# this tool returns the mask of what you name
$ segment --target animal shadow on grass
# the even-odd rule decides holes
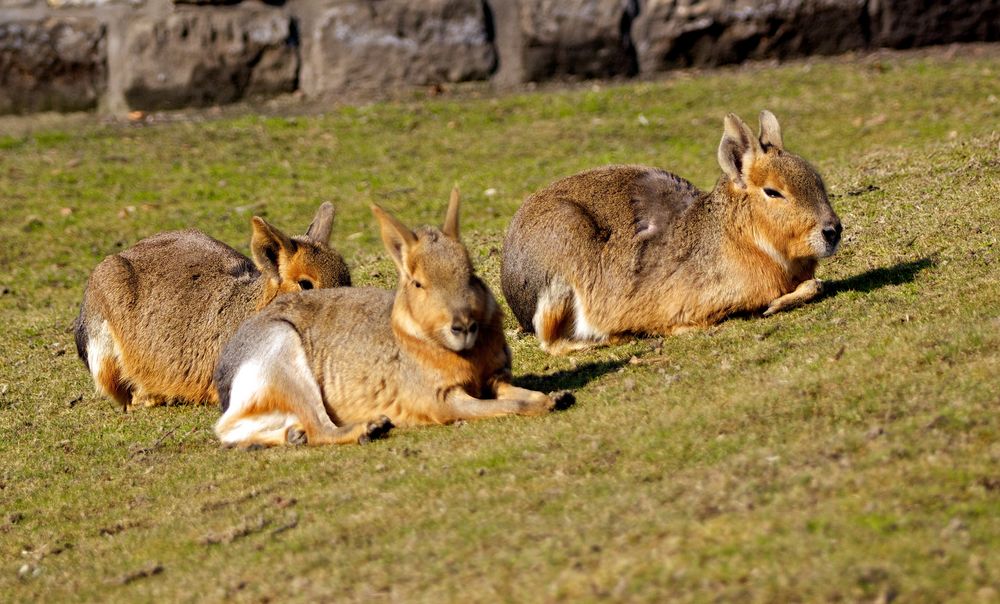
[[[572,392],[584,386],[594,379],[618,369],[628,362],[627,360],[615,360],[613,361],[604,361],[582,364],[573,369],[561,370],[552,374],[544,375],[529,374],[515,378],[514,383],[519,387],[544,392],[552,392],[556,401],[556,410],[563,410],[575,404],[575,397]]]
[[[823,297],[833,297],[842,292],[851,291],[866,293],[883,287],[912,282],[921,271],[937,264],[935,256],[929,256],[915,260],[901,262],[889,267],[875,268],[848,278],[824,282],[828,293]]]

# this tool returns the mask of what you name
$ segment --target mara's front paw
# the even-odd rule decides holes
[[[386,416],[382,415],[377,419],[366,424],[364,433],[358,438],[358,444],[365,444],[386,434],[393,426],[391,420]]]
[[[784,307],[781,302],[781,299],[777,299],[772,301],[768,307],[763,313],[763,317],[767,317],[781,311]]]
[[[530,396],[520,402],[520,406],[519,415],[534,416],[546,414],[557,408],[558,403],[555,397],[539,392],[532,392]]]
[[[568,390],[562,390],[549,393],[549,397],[553,400],[553,405],[550,409],[561,411],[566,409],[574,405],[576,401],[574,394]]]
[[[803,282],[792,292],[773,300],[763,314],[763,316],[770,316],[778,312],[789,310],[814,299],[821,295],[823,291],[823,282],[818,279],[810,279]]]
[[[292,426],[287,429],[286,434],[286,443],[295,446],[303,445],[307,444],[308,440],[306,433],[300,426]]]

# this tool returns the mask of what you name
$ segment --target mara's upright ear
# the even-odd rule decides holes
[[[459,240],[459,216],[460,194],[457,185],[452,189],[442,232],[446,235],[456,240]]]
[[[746,179],[755,156],[762,152],[759,142],[750,129],[736,114],[729,113],[724,120],[724,133],[718,151],[718,160],[721,168],[738,187],[746,188]]]
[[[385,247],[402,275],[408,275],[409,272],[405,264],[405,259],[408,249],[417,242],[417,237],[413,232],[394,217],[377,205],[373,205],[372,210],[380,226],[381,236]]]
[[[759,139],[760,144],[764,151],[771,147],[775,148],[779,151],[783,151],[783,144],[780,126],[775,115],[766,109],[760,112],[759,121],[760,130]]]
[[[328,245],[332,229],[335,212],[333,205],[329,202],[324,202],[317,211],[312,222],[307,229],[305,236],[314,242]]]
[[[260,271],[269,277],[280,282],[279,261],[282,251],[289,255],[295,252],[295,244],[289,237],[259,216],[253,216],[252,221],[252,227],[251,250],[254,262]]]

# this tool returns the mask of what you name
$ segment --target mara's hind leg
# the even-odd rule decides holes
[[[121,360],[120,350],[113,337],[106,320],[98,320],[94,324],[85,326],[86,332],[86,361],[98,391],[112,398],[124,408],[128,409],[132,401],[132,389],[124,375]]]
[[[309,438],[309,431],[301,424],[290,427],[286,434],[286,443],[295,445],[308,444],[316,445],[339,444],[363,444],[381,436],[393,427],[391,420],[383,415],[372,421],[349,424],[342,426],[335,426],[333,430],[313,431],[313,438]]]
[[[608,336],[597,329],[587,320],[583,306],[576,292],[560,277],[555,277],[541,293],[537,303],[533,326],[541,348],[546,352],[553,355],[560,355],[607,344]]]
[[[368,422],[337,427],[328,415],[319,387],[309,365],[296,330],[284,323],[273,323],[256,332],[253,342],[240,342],[245,352],[242,359],[223,359],[219,366],[230,366],[234,372],[232,377],[216,374],[217,382],[228,388],[227,407],[215,428],[217,435],[228,446],[270,446],[286,444],[305,444],[316,445],[361,443],[377,437],[391,428],[391,422],[383,416]],[[222,355],[231,354],[228,348]]]

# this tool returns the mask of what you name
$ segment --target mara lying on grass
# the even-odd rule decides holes
[[[821,175],[803,159],[784,150],[779,124],[773,113],[762,111],[758,138],[737,115],[728,114],[717,156],[723,173],[712,192],[702,192],[683,178],[655,168],[633,165],[598,168],[563,179],[530,196],[516,213],[504,240],[501,280],[504,294],[522,328],[535,332],[544,350],[557,355],[629,334],[672,334],[684,329],[710,325],[733,313],[759,311],[767,315],[807,302],[822,292],[821,282],[813,277],[818,259],[834,254],[840,241],[841,223],[830,205]]]
[[[214,429],[224,444],[243,447],[306,443],[313,445],[364,442],[391,427],[443,423],[511,414],[534,415],[546,413],[556,405],[554,399],[543,393],[517,388],[510,383],[511,354],[503,335],[501,310],[489,289],[475,273],[458,231],[458,190],[453,191],[443,229],[422,227],[413,232],[379,207],[373,207],[385,246],[400,272],[397,292],[370,288],[344,288],[285,296],[246,322],[224,348],[215,375],[223,412]]]
[[[333,219],[333,205],[324,202],[304,236],[290,238],[257,216],[252,219],[252,261],[223,243],[193,229],[158,234],[140,241],[125,251],[105,258],[93,271],[87,283],[80,312],[74,326],[78,354],[89,369],[98,389],[126,407],[170,402],[216,403],[218,399],[211,378],[222,345],[246,318],[272,302],[278,294],[309,289],[350,285],[350,275],[342,257],[328,246]]]

